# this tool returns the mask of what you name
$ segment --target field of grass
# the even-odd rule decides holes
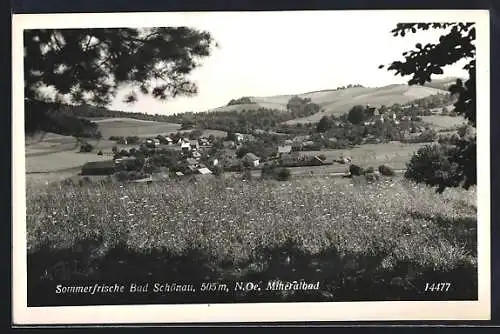
[[[104,138],[108,138],[111,136],[135,136],[144,137],[168,134],[176,131],[180,129],[181,125],[179,124],[141,120],[126,118],[109,118],[107,119],[100,119],[93,121],[99,125],[99,130]]]
[[[350,156],[353,164],[355,164],[365,168],[371,166],[375,168],[382,164],[387,164],[396,169],[405,169],[407,163],[412,155],[421,147],[426,145],[426,143],[411,143],[389,142],[390,143],[372,144],[366,144],[360,145],[351,149],[341,150],[302,151],[301,154],[313,156],[322,154],[326,156],[328,162],[339,158],[342,156]],[[344,169],[348,168],[344,165],[342,165]]]
[[[452,117],[453,116],[435,115],[430,116],[422,116],[422,121],[429,124],[437,130],[448,129],[454,129],[465,124],[467,122],[464,117],[460,116]]]
[[[376,184],[312,177],[284,182],[262,181],[241,182],[229,178],[213,179],[197,183],[176,181],[147,185],[134,184],[126,185],[115,184],[28,191],[27,206],[28,296],[30,305],[47,304],[47,283],[64,280],[103,280],[234,281],[297,280],[320,281],[320,290],[309,293],[271,292],[193,296],[199,302],[310,300],[356,300],[477,299],[476,190],[450,189],[440,196],[429,188],[394,179]],[[424,293],[423,288],[427,281],[450,281],[453,288],[446,294]],[[174,297],[158,294],[156,302],[182,302]],[[150,294],[145,300],[134,302],[155,303]]]
[[[86,139],[86,141],[95,146],[95,151],[88,153],[79,153],[80,146],[79,143],[74,137],[68,136],[63,136],[51,133],[46,133],[26,138],[25,152],[26,162],[26,173],[33,173],[67,172],[72,171],[76,173],[81,167],[85,163],[93,161],[109,160],[110,156],[103,155],[101,156],[97,155],[97,151],[110,152],[115,143],[111,141],[103,139]]]

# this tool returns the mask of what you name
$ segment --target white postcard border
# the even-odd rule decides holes
[[[490,268],[490,174],[489,97],[490,93],[489,14],[487,10],[443,10],[379,11],[344,11],[345,15],[352,15],[361,20],[363,16],[380,15],[381,21],[386,16],[397,16],[401,22],[448,22],[461,21],[476,22],[477,72],[477,134],[478,148],[477,152],[478,172],[478,301],[455,301],[429,302],[421,301],[403,302],[399,301],[361,302],[228,304],[103,306],[53,307],[27,307],[26,220],[24,133],[23,45],[22,36],[23,29],[55,28],[114,27],[134,27],[163,26],[171,17],[189,26],[190,18],[204,13],[108,13],[76,14],[31,14],[13,15],[12,31],[13,81],[13,107],[12,120],[13,148],[12,152],[13,224],[13,266],[13,323],[17,325],[28,324],[109,324],[206,322],[264,322],[287,321],[383,321],[406,320],[490,320],[490,301],[491,295]],[[323,12],[275,12],[249,13],[252,15],[327,15]],[[235,15],[232,11],[216,15]]]

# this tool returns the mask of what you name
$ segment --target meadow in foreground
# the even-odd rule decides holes
[[[267,280],[271,279],[321,281],[321,290],[313,293],[277,293],[219,295],[217,301],[286,300],[324,300],[477,299],[476,190],[450,189],[440,196],[432,189],[399,179],[387,180],[378,184],[352,183],[339,179],[310,177],[283,182],[257,180],[244,182],[227,178],[206,180],[195,183],[174,181],[152,184],[113,184],[27,190],[28,296],[33,304],[43,304],[43,282],[78,280],[137,280],[162,279],[186,281],[204,281]],[[424,292],[425,282],[451,282],[451,289],[445,293]]]

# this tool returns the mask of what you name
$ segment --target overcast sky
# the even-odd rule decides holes
[[[168,26],[187,26],[209,31],[220,46],[210,57],[205,59],[202,66],[191,74],[190,78],[198,84],[199,92],[197,96],[162,102],[143,96],[133,106],[122,103],[123,93],[118,96],[110,108],[127,111],[166,114],[188,111],[202,111],[224,105],[231,99],[246,96],[264,96],[284,94],[296,94],[310,91],[334,88],[349,84],[360,84],[373,87],[405,82],[409,79],[394,76],[393,72],[378,68],[378,64],[386,64],[402,58],[402,52],[412,49],[417,42],[436,42],[443,31],[423,32],[395,38],[390,32],[402,18],[385,12],[337,12],[295,12],[197,13],[169,15]],[[447,67],[443,76],[465,76],[461,65]]]

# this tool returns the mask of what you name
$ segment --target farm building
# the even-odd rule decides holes
[[[114,160],[116,170],[117,169],[134,170],[139,168],[141,167],[141,163],[140,162],[137,158],[133,156],[131,157],[126,157],[126,156]]]
[[[290,145],[287,145],[283,146],[278,146],[278,154],[287,154],[291,152],[292,150],[292,146]]]
[[[199,145],[198,140],[191,140],[189,143],[191,150],[195,150],[199,149]]]
[[[250,152],[246,154],[243,156],[242,161],[243,163],[251,166],[256,167],[258,166],[260,162],[260,158],[258,157],[254,154]]]
[[[200,138],[199,141],[200,146],[210,146],[210,142],[207,138],[203,137],[204,138]]]
[[[146,147],[151,148],[159,147],[160,143],[159,139],[155,138],[153,139],[147,139],[144,144],[145,144]]]
[[[181,150],[184,152],[189,152],[191,150],[191,146],[190,144],[186,142],[182,142],[181,146]]]
[[[311,162],[310,160],[311,165],[315,166],[319,166],[323,165],[324,161],[320,158],[318,156],[314,156],[311,160]]]
[[[203,175],[207,175],[212,174],[211,170],[207,168],[200,168],[199,167],[198,172]]]
[[[235,133],[234,136],[235,134],[235,138],[237,143],[241,143],[244,139],[244,135],[240,133]]]
[[[223,144],[224,148],[235,148],[235,146],[236,146],[234,141],[224,141]]]
[[[115,173],[116,169],[115,162],[112,160],[108,160],[110,161],[105,161],[89,162],[85,164],[82,166],[81,175],[110,175]]]

